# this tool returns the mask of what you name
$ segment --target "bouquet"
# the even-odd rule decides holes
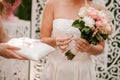
[[[112,29],[113,26],[111,21],[110,19],[110,15],[108,11],[104,10],[98,10],[93,7],[88,7],[88,6],[86,7],[81,7],[78,14],[79,18],[80,19],[75,20],[72,24],[73,27],[78,28],[81,33],[80,37],[84,39],[89,42],[89,44],[97,45],[98,44],[101,42],[102,42],[107,39],[108,39],[111,33]],[[70,51],[72,50],[68,50],[65,54],[67,56],[68,60],[72,60],[73,59],[75,55]]]
[[[105,40],[108,39],[109,34],[110,35],[112,27],[112,22],[111,22],[109,17],[108,16],[108,12],[107,12],[104,10],[98,10],[93,7],[84,7],[80,8],[78,15],[79,17],[79,19],[74,21],[72,25],[74,27],[79,29],[81,33],[81,38],[83,38],[91,44],[96,45]]]

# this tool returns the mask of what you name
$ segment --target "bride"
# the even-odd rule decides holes
[[[91,55],[98,55],[102,53],[104,48],[104,42],[99,43],[101,44],[95,45],[91,45],[85,40],[79,37],[80,35],[80,33],[78,29],[74,28],[71,26],[74,20],[78,19],[78,13],[79,9],[83,6],[85,6],[85,1],[83,0],[48,0],[45,7],[43,15],[43,20],[42,20],[40,37],[41,41],[50,45],[56,48],[56,51],[48,55],[48,58],[47,63],[44,70],[43,71],[41,76],[41,80],[96,80],[96,78],[94,66],[92,60]],[[71,46],[73,50],[73,53],[76,52],[75,56],[72,60],[68,60],[65,55],[65,53]],[[101,6],[99,6],[95,4],[90,0],[88,0],[88,5],[93,6],[95,6],[95,8],[104,8]],[[75,36],[77,37],[72,37]]]

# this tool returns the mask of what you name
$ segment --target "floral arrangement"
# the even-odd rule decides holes
[[[98,10],[93,7],[84,7],[80,8],[78,15],[79,17],[79,19],[74,21],[72,25],[74,27],[79,29],[81,33],[81,38],[83,38],[89,42],[91,44],[96,45],[105,40],[109,38],[108,37],[110,34],[112,30],[112,23],[108,17],[108,13],[104,10]]]

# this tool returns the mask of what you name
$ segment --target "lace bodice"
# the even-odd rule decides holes
[[[61,35],[72,36],[76,37],[80,37],[80,33],[79,29],[73,27],[72,24],[74,20],[66,19],[55,19],[53,22],[53,26],[52,37],[56,37]],[[75,41],[73,40],[70,44],[68,49],[72,49],[71,50],[74,54],[78,53],[77,51],[76,53],[75,45]],[[84,53],[80,54],[80,51],[79,54],[80,55],[84,55],[84,56],[89,54],[86,53],[82,54]]]
[[[72,24],[74,20],[66,19],[55,19],[53,22],[53,28],[52,37],[54,37],[65,34],[65,35],[70,36],[78,36],[79,38],[80,34],[80,31],[76,28],[73,27]]]

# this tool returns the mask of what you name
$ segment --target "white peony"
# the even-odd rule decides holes
[[[85,26],[92,27],[94,27],[95,21],[90,17],[87,16],[83,18],[84,23],[85,21]]]
[[[80,8],[78,15],[81,17],[83,17],[87,15],[86,11],[86,7],[81,7],[83,8]]]
[[[106,18],[107,17],[105,13],[103,11],[99,11],[98,14],[99,17]]]

